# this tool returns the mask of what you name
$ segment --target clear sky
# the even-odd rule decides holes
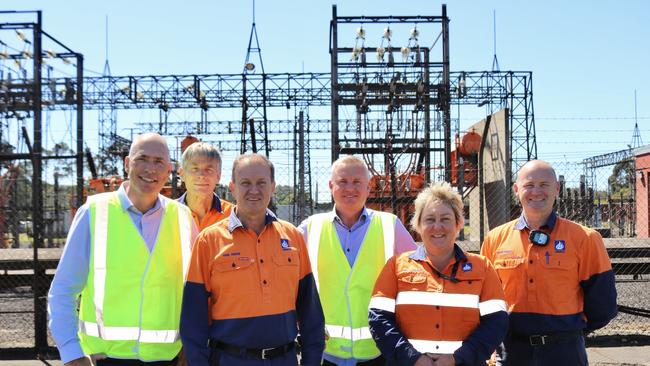
[[[456,1],[449,1],[451,71],[482,71],[491,69],[493,56],[493,11],[496,12],[496,49],[500,70],[533,71],[534,110],[536,118],[538,157],[552,161],[579,161],[586,157],[624,149],[631,143],[634,124],[634,92],[636,88],[638,123],[644,143],[650,144],[650,2],[645,0],[615,1]],[[85,55],[86,75],[102,71],[106,55],[105,20],[108,15],[108,57],[113,75],[199,74],[240,73],[244,62],[252,18],[252,1],[86,0],[2,0],[2,10],[43,10],[44,30],[74,50]],[[256,22],[266,72],[329,72],[328,38],[332,1],[270,1],[258,0],[256,6]],[[441,1],[412,1],[356,0],[336,2],[339,15],[440,15]],[[88,139],[96,138],[96,127],[88,120]],[[462,121],[462,125],[469,125],[474,121]]]

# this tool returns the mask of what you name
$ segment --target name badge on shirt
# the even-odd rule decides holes
[[[280,239],[280,245],[283,251],[284,250],[289,250],[290,248],[288,239]]]
[[[555,240],[554,243],[555,252],[558,253],[564,253],[566,248],[566,245],[564,240]]]
[[[462,268],[461,268],[463,272],[467,272],[472,270],[472,263],[467,263],[463,264]]]

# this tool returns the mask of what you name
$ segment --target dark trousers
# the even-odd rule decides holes
[[[383,357],[384,356],[380,356],[376,358],[371,360],[360,362],[357,363],[357,366],[383,366],[385,365],[385,361]],[[323,361],[323,366],[336,366],[335,364],[330,362],[326,360]]]
[[[551,344],[539,345],[534,346],[520,339],[515,339],[509,335],[505,339],[501,346],[497,348],[497,365],[504,366],[545,366],[549,365],[558,366],[562,365],[581,366],[588,366],[587,354],[585,347],[584,337],[579,333],[566,339],[560,340]]]
[[[96,361],[97,366],[175,366],[177,362],[176,358],[170,361],[166,361],[144,362],[139,360],[125,359],[121,359],[108,358]]]

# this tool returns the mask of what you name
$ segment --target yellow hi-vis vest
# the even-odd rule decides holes
[[[192,217],[188,208],[164,197],[164,211],[155,245],[151,254],[128,213],[122,207],[117,193],[111,192],[89,197],[90,206],[91,248],[89,270],[86,284],[82,292],[79,317],[79,336],[84,354],[102,353],[112,358],[137,359],[144,361],[161,361],[174,359],[181,348],[179,329],[183,285],[189,264]]]
[[[326,329],[328,336],[325,352],[339,358],[370,359],[378,357],[380,353],[371,336],[368,323],[368,307],[376,279],[383,268],[387,260],[393,256],[396,215],[375,211],[354,263],[351,268],[344,253],[333,222],[334,212],[315,215],[310,219],[308,226],[308,250],[315,280],[319,293],[325,317]]]

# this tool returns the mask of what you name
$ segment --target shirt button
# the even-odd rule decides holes
[[[260,263],[264,263],[264,260],[262,259],[260,259]]]
[[[265,284],[266,286],[267,282],[266,280],[265,280],[263,280],[263,284]]]
[[[291,258],[288,258],[288,262],[291,262],[292,261]]]
[[[260,238],[259,240],[258,238],[257,243],[260,244],[261,242]]]
[[[533,278],[529,279],[529,283],[533,283],[535,281],[532,279]]]
[[[440,308],[440,306],[436,306],[436,310],[439,310]]]
[[[350,250],[351,249],[347,248],[347,252],[350,252]]]
[[[533,262],[532,258],[530,261],[529,259],[529,263],[532,264]]]
[[[439,324],[436,324],[436,328],[439,328],[440,327]]]
[[[236,266],[236,264],[234,263],[232,263],[232,267],[235,268]]]

